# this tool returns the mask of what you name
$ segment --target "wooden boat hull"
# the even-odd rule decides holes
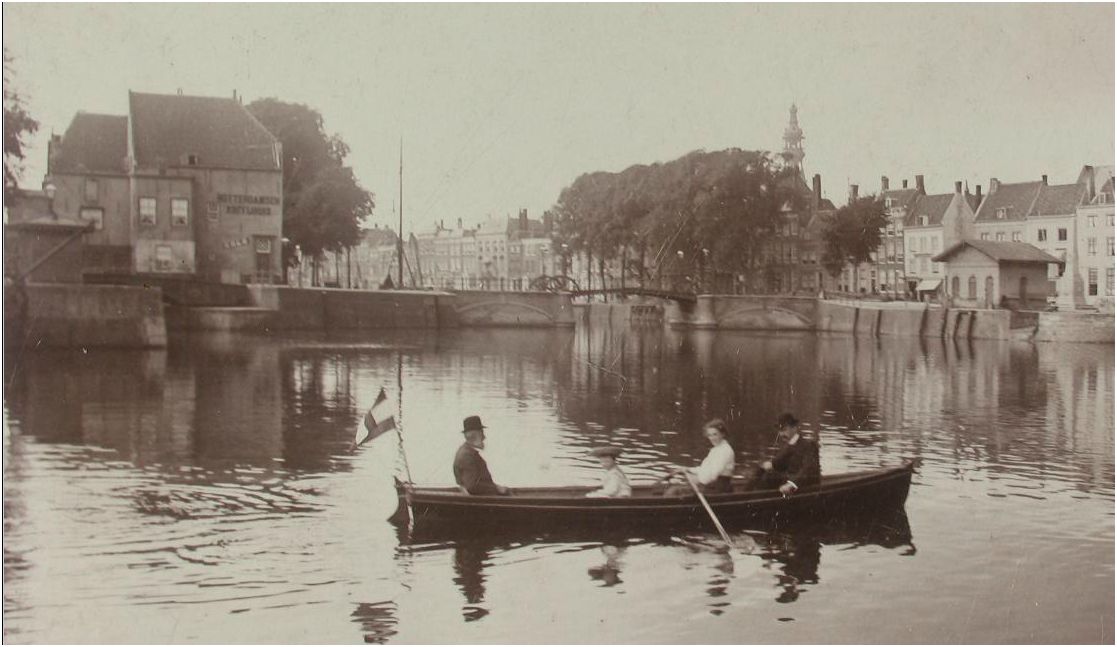
[[[631,498],[601,499],[584,497],[589,487],[517,488],[508,496],[469,496],[454,488],[407,487],[397,483],[400,504],[393,521],[415,527],[444,526],[481,532],[487,529],[520,527],[562,529],[577,528],[607,531],[635,528],[645,529],[700,528],[712,527],[709,517],[695,495],[663,497],[663,486],[636,486]],[[706,496],[723,525],[733,526],[762,521],[768,525],[804,519],[845,518],[877,514],[902,507],[909,491],[913,468],[910,462],[898,467],[872,471],[825,476],[819,485],[803,488],[793,496],[784,497],[774,490],[742,491]]]

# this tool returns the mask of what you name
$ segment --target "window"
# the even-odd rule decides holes
[[[104,210],[101,208],[82,208],[80,211],[80,218],[81,220],[94,223],[94,230],[99,231],[103,229],[103,220]]]
[[[997,232],[996,235],[996,240],[999,241],[1004,241],[1005,239],[1005,232]]]
[[[892,207],[894,204],[894,200],[891,198],[886,198],[885,201],[885,207],[888,208]]]
[[[1047,241],[1047,233],[1046,229],[1037,229],[1037,241],[1042,242]]]
[[[1057,241],[1067,241],[1067,228],[1057,228]]]
[[[955,276],[951,278],[951,294],[957,296],[960,291],[960,281],[959,277]]]
[[[1022,240],[1022,232],[1016,231],[1012,233],[1012,241],[1017,242],[1021,242]]]
[[[1096,255],[1096,238],[1091,237],[1087,240],[1088,254],[1091,255]]]
[[[157,212],[156,211],[156,199],[151,197],[141,197],[139,200],[139,221],[141,225],[147,225],[154,226],[156,223]]]
[[[914,252],[919,252],[920,248],[920,238],[912,238],[911,250]]]
[[[89,178],[85,180],[84,187],[84,198],[85,202],[97,203],[98,199],[98,183],[96,179]]]
[[[988,240],[991,238],[990,237],[988,232],[985,232],[981,233],[980,238],[982,240]]]
[[[1114,214],[1108,214],[1107,217],[1107,224],[1110,228],[1114,226]]]
[[[189,226],[189,200],[184,198],[172,198],[171,203],[171,222],[172,226]]]
[[[1114,238],[1110,236],[1107,240],[1107,247],[1109,256],[1114,256]]]
[[[168,245],[157,245],[155,249],[155,269],[158,271],[169,271],[172,266],[173,257],[172,248]]]
[[[977,282],[976,277],[971,275],[968,280],[968,299],[977,299]]]
[[[1090,268],[1088,271],[1088,288],[1087,292],[1089,296],[1097,296],[1098,292],[1098,273],[1096,268]]]
[[[1087,215],[1087,224],[1089,228],[1096,228],[1096,215]]]
[[[924,226],[928,225],[929,220],[928,216],[925,215],[921,215],[919,219],[920,225]]]
[[[207,202],[207,220],[212,223],[218,222],[219,218],[219,208],[218,203],[214,201]]]
[[[1107,296],[1114,296],[1114,268],[1110,267],[1106,271],[1107,278],[1106,279],[1107,282],[1106,293]]]
[[[1001,220],[1006,219],[1009,209],[1008,207],[1002,207],[996,209],[995,215],[997,219]]]
[[[929,270],[929,264],[928,266],[929,261],[928,257],[924,256],[920,258],[921,269],[920,267],[921,273],[927,273]]]

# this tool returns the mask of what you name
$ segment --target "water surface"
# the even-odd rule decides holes
[[[538,643],[685,642],[1110,642],[1114,641],[1113,347],[861,339],[839,336],[580,328],[569,331],[460,331],[431,336],[396,334],[285,337],[199,336],[178,340],[166,351],[49,352],[26,357],[6,371],[4,627],[9,642],[521,642]],[[351,453],[353,431],[382,384],[399,401],[408,468],[419,483],[447,483],[463,416],[479,413],[489,427],[487,457],[496,479],[509,486],[595,484],[599,474],[586,449],[610,441],[630,448],[621,463],[632,480],[654,480],[669,464],[694,464],[706,451],[697,427],[709,417],[725,417],[741,462],[760,460],[769,452],[775,415],[792,410],[819,436],[823,471],[834,472],[896,464],[903,456],[922,459],[904,514],[859,527],[822,524],[784,532],[737,528],[736,539],[748,549],[727,557],[702,547],[716,540],[702,528],[689,537],[479,537],[463,541],[411,543],[384,520],[396,506],[390,478],[402,467],[393,435]]]

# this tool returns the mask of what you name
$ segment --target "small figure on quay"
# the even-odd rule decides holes
[[[792,413],[784,413],[778,419],[777,424],[778,432],[777,437],[782,446],[771,460],[762,462],[752,480],[752,488],[759,489],[777,488],[783,496],[790,496],[801,488],[816,485],[820,482],[819,445],[814,439],[804,436],[800,430],[800,422]]]
[[[591,453],[598,458],[605,471],[601,487],[586,494],[589,498],[603,498],[630,497],[632,493],[632,488],[626,476],[620,469],[616,460],[623,451],[617,447],[600,447],[594,449]]]
[[[734,451],[727,440],[727,425],[722,419],[712,419],[703,426],[703,433],[712,446],[709,452],[697,468],[681,468],[674,471],[671,476],[679,475],[692,480],[704,494],[716,494],[732,492],[732,478],[735,467]],[[673,485],[667,489],[663,496],[681,496],[692,492],[690,485]]]
[[[481,453],[484,449],[485,439],[484,426],[479,416],[474,415],[464,418],[462,432],[465,436],[465,441],[457,451],[453,465],[455,480],[461,489],[472,495],[509,495],[509,488],[494,483],[486,462]]]

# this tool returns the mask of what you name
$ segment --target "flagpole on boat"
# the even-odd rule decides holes
[[[409,464],[406,454],[402,433],[402,350],[397,352],[397,421],[396,428],[400,452],[403,462],[408,483],[413,484],[412,476],[410,471]]]

